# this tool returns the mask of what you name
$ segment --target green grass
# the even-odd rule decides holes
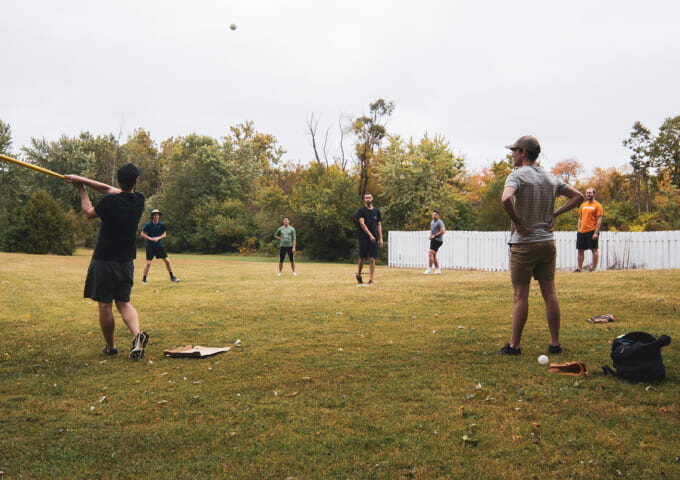
[[[562,342],[566,352],[550,361],[583,360],[593,375],[578,378],[551,374],[535,360],[547,347],[549,337],[540,292],[533,290],[520,358],[505,358],[495,354],[509,338],[512,296],[509,274],[446,270],[442,276],[424,276],[420,270],[377,268],[375,287],[357,288],[352,265],[301,263],[294,278],[286,262],[283,277],[276,278],[277,259],[258,261],[222,256],[171,255],[175,272],[183,282],[170,284],[162,261],[153,262],[148,286],[140,285],[142,263],[139,259],[132,302],[151,337],[144,363],[127,361],[126,355],[104,359],[96,305],[81,296],[90,251],[78,251],[74,257],[37,256],[0,253],[0,468],[7,479],[55,478],[261,479],[608,478],[680,478],[680,327],[680,271],[613,271],[584,274],[558,273],[557,285],[562,311]],[[672,344],[663,351],[668,376],[662,384],[628,383],[601,375],[602,364],[609,364],[610,343],[617,335],[638,330],[673,336]],[[229,346],[239,338],[244,346],[207,359],[167,359],[162,350],[191,343],[209,346]],[[128,331],[116,315],[118,346],[123,353],[129,349]],[[616,314],[616,323],[592,326],[585,319],[604,313]]]

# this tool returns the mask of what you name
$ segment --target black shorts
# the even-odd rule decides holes
[[[442,246],[443,242],[444,241],[433,239],[430,242],[430,250],[437,252],[440,247]]]
[[[92,259],[88,269],[84,291],[84,297],[102,303],[112,303],[114,299],[119,302],[129,302],[134,275],[134,265],[133,261],[126,262],[106,261]]]
[[[367,238],[365,239],[359,239],[359,259],[374,258],[378,258],[378,241],[372,242]]]
[[[294,262],[294,257],[293,248],[291,247],[280,247],[280,257],[279,261],[281,264],[284,260],[287,253],[291,263]]]
[[[159,245],[160,246],[146,246],[146,257],[147,261],[151,260],[155,257],[159,259],[167,258],[167,254],[163,246]]]
[[[577,232],[577,239],[576,246],[577,250],[598,250],[598,239],[593,239],[594,231],[593,231],[581,233],[582,232]]]

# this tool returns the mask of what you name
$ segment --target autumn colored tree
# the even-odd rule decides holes
[[[551,169],[551,173],[555,176],[560,178],[568,184],[573,186],[578,178],[584,171],[583,165],[574,158],[560,161]]]

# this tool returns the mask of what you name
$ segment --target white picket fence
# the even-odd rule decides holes
[[[601,232],[599,240],[599,270],[624,269],[673,269],[680,268],[680,231],[664,231],[660,232]],[[509,249],[507,243],[510,232],[447,231],[444,236],[444,242],[438,253],[438,259],[442,269],[468,269],[488,271],[509,271]],[[415,268],[426,268],[428,263],[429,231],[390,231],[388,235],[388,259],[390,267]],[[573,270],[577,264],[576,232],[554,232],[557,249],[556,269],[561,270]],[[584,266],[591,263],[591,251],[586,251]]]

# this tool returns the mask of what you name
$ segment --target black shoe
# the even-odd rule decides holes
[[[581,270],[577,268],[578,269],[576,269],[572,272],[577,273],[581,273]]]
[[[145,347],[146,347],[149,337],[149,336],[146,332],[142,331],[137,334],[134,339],[132,344],[132,348],[129,355],[129,359],[135,360],[144,358]]]
[[[177,277],[173,276],[171,278],[171,282],[180,282],[180,281]]]
[[[355,275],[356,281],[357,279],[358,284],[363,284],[363,282],[362,277],[360,273],[359,273]]]
[[[119,353],[117,348],[113,348],[112,350],[108,350],[108,349],[106,346],[103,350],[104,355],[111,356],[118,355],[118,353]]]
[[[555,346],[549,345],[548,350],[549,353],[552,354],[559,354],[562,352],[562,348],[559,344]]]
[[[510,347],[510,344],[508,343],[501,349],[499,353],[505,355],[511,355],[516,356],[521,354],[521,348],[514,348]]]

